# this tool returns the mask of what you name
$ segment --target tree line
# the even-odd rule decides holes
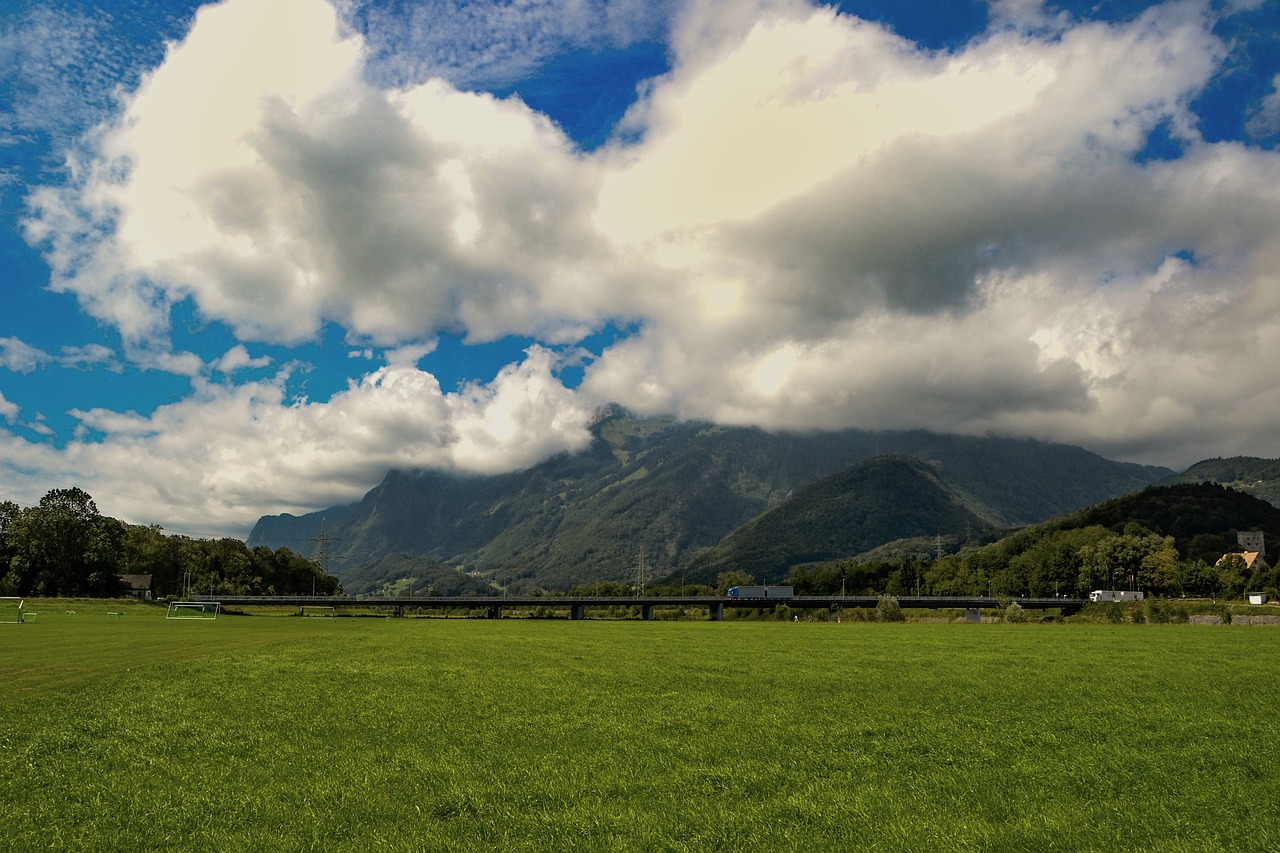
[[[846,560],[793,568],[789,580],[798,595],[845,594],[1082,597],[1096,589],[1142,590],[1151,596],[1236,598],[1253,591],[1266,592],[1273,598],[1280,598],[1280,574],[1270,567],[1250,569],[1238,554],[1210,563],[1203,555],[1191,556],[1181,553],[1173,536],[1161,536],[1136,523],[1130,523],[1119,533],[1101,525],[1012,536],[995,543],[930,560],[917,558],[871,561]]]
[[[49,491],[35,507],[23,508],[10,501],[0,502],[0,596],[109,597],[128,593],[122,575],[151,575],[151,590],[156,597],[173,597],[196,593],[213,595],[298,594],[332,595],[341,591],[338,579],[323,572],[316,563],[284,547],[274,550],[261,546],[250,549],[240,540],[232,538],[205,540],[166,534],[160,526],[130,525],[100,513],[91,496],[77,487]]]

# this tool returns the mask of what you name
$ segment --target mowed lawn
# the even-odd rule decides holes
[[[105,604],[71,609],[43,602],[38,622],[0,627],[0,843],[5,849],[164,850],[1280,850],[1280,687],[1275,676],[1280,629],[1246,627],[586,621],[223,617],[212,623],[166,621],[163,608],[128,607],[108,618]]]

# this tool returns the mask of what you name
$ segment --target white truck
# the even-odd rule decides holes
[[[1111,602],[1142,601],[1144,598],[1144,593],[1140,591],[1102,590],[1095,590],[1089,593],[1089,602]]]

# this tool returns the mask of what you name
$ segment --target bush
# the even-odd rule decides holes
[[[1018,602],[1010,602],[1004,611],[1004,617],[1007,622],[1014,623],[1023,623],[1028,621],[1028,615]]]
[[[1169,606],[1162,599],[1152,599],[1147,606],[1147,617],[1151,623],[1163,624],[1171,621],[1171,617]]]
[[[901,622],[905,621],[905,616],[897,599],[891,596],[885,595],[880,597],[876,606],[877,616],[880,621],[889,622]]]

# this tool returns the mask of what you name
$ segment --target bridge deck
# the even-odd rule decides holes
[[[764,599],[734,598],[715,596],[522,596],[392,597],[314,596],[231,596],[201,595],[194,600],[217,601],[224,606],[363,607],[479,609],[548,607],[553,608],[597,608],[621,606],[657,607],[758,608],[772,609],[781,606],[796,609],[875,608],[880,600],[878,596],[798,596],[790,598]],[[982,609],[1003,608],[1013,601],[1025,609],[1060,609],[1066,613],[1077,612],[1085,603],[1082,599],[1017,597],[1012,598],[932,596],[902,596],[895,598],[900,607],[914,609]]]

